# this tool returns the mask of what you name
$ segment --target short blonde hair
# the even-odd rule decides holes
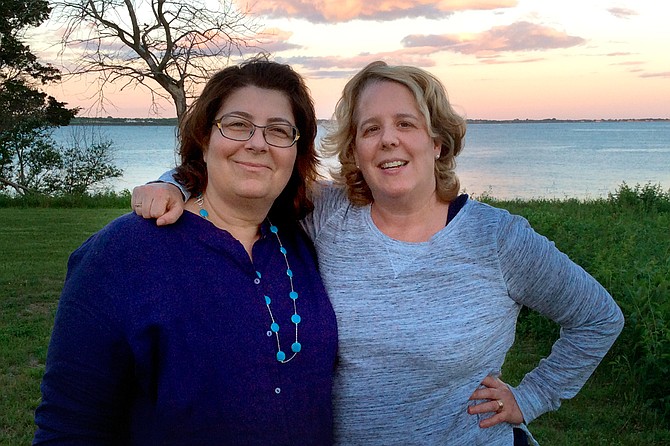
[[[435,76],[417,67],[405,66],[390,66],[380,60],[368,65],[358,73],[345,85],[342,95],[337,104],[334,115],[336,127],[324,137],[322,144],[325,155],[338,156],[340,168],[331,172],[334,180],[345,187],[350,201],[357,205],[366,205],[373,201],[372,193],[354,159],[354,153],[356,133],[356,107],[363,91],[370,84],[380,82],[396,82],[408,88],[415,97],[418,107],[425,119],[430,136],[442,141],[440,156],[435,165],[436,191],[439,200],[449,203],[459,194],[460,183],[455,171],[455,157],[462,151],[466,129],[465,119],[455,112],[450,104],[444,86]]]

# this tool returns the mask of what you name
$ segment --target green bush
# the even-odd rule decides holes
[[[90,194],[91,193],[77,194],[66,194],[54,196],[36,193],[21,195],[0,194],[0,208],[16,207],[23,208],[95,208],[118,209],[128,209],[130,212],[130,203],[131,193],[127,189],[120,192],[109,191]]]
[[[555,242],[558,247],[602,283],[615,299],[625,315],[626,323],[623,331],[605,362],[604,367],[612,367],[609,372],[630,385],[627,397],[639,399],[670,421],[670,239],[668,232],[670,225],[670,191],[664,192],[659,185],[629,186],[624,183],[607,198],[583,202],[575,200],[546,200],[499,202],[495,204],[526,217],[537,231]],[[524,310],[520,317],[520,334],[549,344],[556,339],[558,328],[554,323],[531,311]]]

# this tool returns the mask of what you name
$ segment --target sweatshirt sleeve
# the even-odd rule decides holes
[[[60,300],[47,356],[46,369],[41,385],[42,400],[35,414],[36,429],[33,444],[102,445],[119,444],[121,432],[127,432],[128,388],[132,365],[132,354],[112,315],[115,310],[106,304],[105,278],[98,267],[89,261],[88,250],[85,245],[71,255],[68,267],[68,274]]]
[[[314,204],[314,210],[301,221],[301,225],[312,241],[316,240],[319,233],[322,229],[340,208],[350,206],[345,190],[341,187],[335,185],[331,182],[327,182],[323,181],[315,184],[312,193],[311,198]]]
[[[556,248],[554,243],[535,232],[524,218],[505,214],[502,220],[498,240],[500,266],[511,298],[518,302],[548,317],[560,325],[560,337],[554,344],[549,356],[541,360],[537,367],[526,375],[518,387],[511,389],[527,423],[544,413],[558,408],[562,400],[574,397],[586,382],[614,342],[623,328],[624,320],[622,312],[611,296],[595,279]]]
[[[162,182],[171,184],[177,187],[181,192],[184,198],[184,201],[188,201],[191,195],[189,191],[180,183],[174,178],[174,174],[176,173],[176,169],[172,169],[161,174],[159,178],[155,181],[149,183],[156,182]]]

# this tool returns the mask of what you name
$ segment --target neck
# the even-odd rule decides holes
[[[406,204],[401,203],[391,200],[390,202],[374,201],[371,207],[371,217],[378,229],[386,235],[397,240],[409,242],[426,242],[446,225],[449,204],[440,201],[434,193],[430,197],[422,201]]]
[[[197,196],[191,199],[186,203],[186,209],[196,214],[202,215],[201,210],[206,210],[206,219],[210,221],[215,226],[228,232],[242,244],[250,257],[251,258],[253,244],[260,238],[260,226],[269,213],[269,208],[258,209],[252,206],[245,205],[241,206],[232,206],[221,200],[217,200],[204,194],[199,205]]]

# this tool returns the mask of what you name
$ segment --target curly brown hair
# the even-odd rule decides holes
[[[356,117],[357,105],[363,91],[370,84],[380,82],[395,82],[405,86],[411,91],[415,98],[419,109],[425,118],[427,128],[431,137],[438,139],[442,142],[440,157],[435,163],[436,193],[440,200],[449,203],[459,194],[460,183],[455,171],[455,158],[463,148],[466,125],[465,119],[455,112],[450,103],[444,86],[435,76],[417,67],[405,66],[390,66],[380,60],[368,65],[354,76],[345,86],[334,113],[336,128],[323,139],[322,145],[325,153],[331,156],[337,155],[341,166],[331,173],[335,181],[345,187],[350,201],[357,205],[366,205],[374,201],[372,193],[361,172],[356,166],[354,155],[356,132]]]

